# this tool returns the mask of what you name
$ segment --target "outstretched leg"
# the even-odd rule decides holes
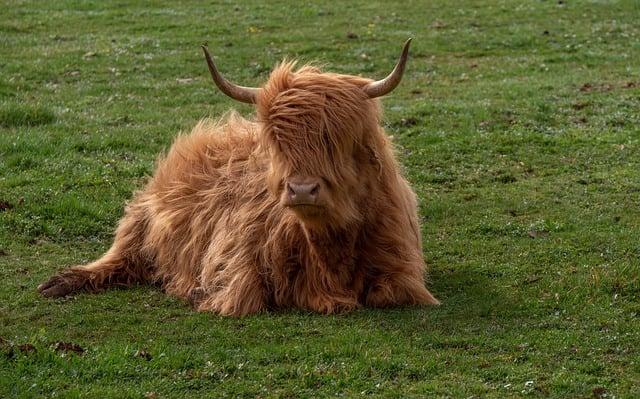
[[[38,290],[44,297],[60,297],[80,291],[96,292],[111,286],[128,286],[136,282],[149,281],[151,269],[151,257],[144,255],[142,248],[146,226],[143,209],[132,206],[127,209],[125,217],[120,222],[113,245],[107,253],[100,259],[87,265],[71,267],[61,272],[38,286]]]

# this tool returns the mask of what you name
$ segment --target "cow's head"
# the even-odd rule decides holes
[[[268,179],[270,191],[280,199],[280,203],[291,210],[305,223],[343,225],[360,218],[371,188],[371,181],[379,175],[380,169],[376,149],[384,138],[379,127],[380,111],[376,98],[391,92],[400,82],[406,63],[410,41],[408,40],[394,69],[384,80],[376,81],[354,76],[323,73],[317,68],[305,66],[296,70],[294,62],[284,62],[275,68],[266,84],[261,88],[242,87],[229,82],[220,75],[207,50],[203,48],[214,83],[227,95],[239,101],[256,105],[258,119],[262,127],[260,138],[262,149],[268,153],[270,161]]]

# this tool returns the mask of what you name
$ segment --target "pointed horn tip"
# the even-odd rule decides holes
[[[203,50],[207,65],[209,69],[212,78],[216,86],[226,95],[238,101],[246,103],[255,103],[259,89],[256,88],[240,86],[229,82],[220,74],[208,50],[208,45],[205,43],[200,46]]]
[[[408,57],[409,48],[412,38],[408,38],[405,42],[401,55],[391,73],[384,79],[370,83],[366,86],[364,88],[365,93],[371,98],[379,97],[385,95],[394,90],[401,80],[403,75]]]
[[[412,41],[412,38],[408,38],[405,43],[403,48],[403,52],[402,55],[405,56],[407,55]]]

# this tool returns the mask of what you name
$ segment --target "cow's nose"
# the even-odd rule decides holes
[[[317,200],[320,187],[319,183],[305,183],[303,184],[288,182],[287,187],[288,196],[291,204],[296,205],[301,205],[306,204],[311,205],[315,204]]]

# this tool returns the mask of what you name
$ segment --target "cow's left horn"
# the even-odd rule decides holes
[[[412,39],[410,37],[405,43],[401,56],[392,72],[384,79],[370,83],[363,88],[366,94],[371,98],[379,97],[389,93],[394,90],[401,81],[407,61],[410,44]]]
[[[214,82],[221,91],[228,96],[236,100],[247,103],[256,103],[256,99],[260,89],[236,85],[224,79],[217,69],[214,63],[206,45],[201,45],[204,52],[208,67]]]

